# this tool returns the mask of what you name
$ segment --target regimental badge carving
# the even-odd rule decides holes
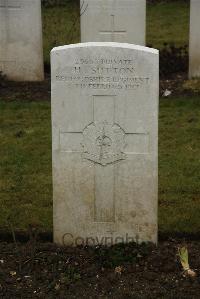
[[[125,133],[123,129],[117,124],[110,124],[106,122],[93,122],[86,127],[83,132],[83,157],[94,162],[105,166],[105,165],[113,163],[117,161],[122,160],[126,158],[126,156],[123,151],[125,146]]]

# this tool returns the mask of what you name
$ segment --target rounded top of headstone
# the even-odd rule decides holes
[[[69,49],[82,48],[86,48],[91,47],[89,48],[96,47],[101,47],[118,48],[136,50],[146,52],[146,53],[159,54],[159,50],[152,48],[147,47],[133,44],[126,43],[110,42],[89,42],[85,43],[80,43],[67,45],[56,47],[51,50],[51,53],[58,51],[61,51]]]

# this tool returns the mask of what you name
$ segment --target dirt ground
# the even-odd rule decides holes
[[[0,98],[6,101],[12,101],[16,100],[27,101],[50,101],[51,95],[50,75],[46,75],[45,81],[41,82],[16,82],[4,81],[0,81]]]
[[[197,272],[197,277],[192,279],[184,277],[177,254],[177,248],[184,245],[183,241],[170,239],[169,241],[160,241],[158,247],[151,244],[143,245],[132,244],[126,245],[117,245],[110,248],[98,247],[89,248],[85,247],[75,248],[59,247],[51,243],[38,243],[34,240],[24,244],[20,243],[12,243],[0,242],[0,298],[49,298],[116,298],[200,298],[200,242],[194,241],[184,243],[188,246],[190,266]]]

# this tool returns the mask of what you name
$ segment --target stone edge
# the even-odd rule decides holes
[[[63,51],[69,49],[83,48],[92,47],[111,47],[116,48],[129,49],[146,52],[146,53],[159,54],[159,50],[152,48],[147,47],[133,44],[126,43],[108,42],[88,42],[86,43],[80,43],[67,45],[56,47],[55,47],[51,50],[51,54],[52,53],[59,51]]]

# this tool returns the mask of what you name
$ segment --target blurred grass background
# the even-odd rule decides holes
[[[7,102],[0,96],[0,135],[1,139],[0,156],[0,228],[6,226],[10,220],[14,228],[26,229],[29,224],[35,224],[48,231],[52,229],[52,183],[51,160],[51,140],[50,103],[39,101],[35,102],[17,101]],[[200,173],[199,169],[200,157],[200,97],[184,97],[161,99],[160,104],[159,135],[159,231],[164,232],[198,232],[200,228]],[[189,1],[175,1],[168,3],[147,4],[147,43],[153,47],[161,49],[165,43],[173,43],[177,46],[183,46],[188,43],[189,19]],[[79,42],[80,38],[79,21],[79,7],[75,1],[69,1],[65,7],[43,7],[44,54],[46,65],[49,65],[49,52],[55,46],[72,43]]]
[[[147,4],[147,22],[146,26],[147,30],[147,45],[150,45],[155,48],[161,49],[164,45],[164,43],[173,44],[177,47],[183,46],[188,44],[189,34],[189,2],[182,0],[175,0],[171,2],[160,2],[156,4]],[[65,6],[49,7],[43,7],[42,11],[43,19],[43,32],[44,54],[44,58],[45,64],[49,65],[49,53],[53,47],[67,44],[80,42],[79,6],[78,1],[68,1]]]

